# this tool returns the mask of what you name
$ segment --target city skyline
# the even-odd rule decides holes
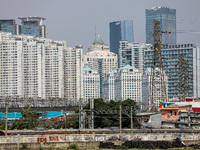
[[[200,17],[198,15],[200,11],[198,8],[200,1],[196,0],[191,1],[183,0],[172,1],[156,0],[152,0],[148,1],[144,0],[139,1],[137,0],[132,1],[128,0],[124,2],[125,1],[118,1],[116,4],[114,0],[106,1],[105,0],[99,1],[88,0],[82,1],[68,1],[60,0],[59,2],[46,0],[41,1],[37,0],[28,2],[23,0],[15,1],[8,0],[6,1],[2,1],[0,8],[0,19],[15,19],[18,25],[21,22],[17,18],[21,16],[38,16],[46,18],[43,24],[47,26],[48,37],[54,40],[65,40],[68,46],[83,45],[83,51],[86,51],[93,40],[95,36],[95,25],[96,27],[96,33],[100,35],[104,40],[105,44],[109,44],[109,22],[120,20],[133,20],[134,38],[134,42],[145,42],[145,9],[149,9],[156,6],[166,6],[177,10],[177,44],[182,43],[190,43],[199,44],[199,35],[200,29],[199,25],[200,21]]]

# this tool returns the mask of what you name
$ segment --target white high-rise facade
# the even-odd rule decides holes
[[[115,94],[115,78],[117,71],[115,68],[112,72],[107,73],[105,77],[103,78],[102,85],[102,90],[103,88],[102,93],[104,94],[102,94],[103,96],[102,97],[105,101],[114,100],[116,99]]]
[[[9,33],[0,32],[0,65],[0,76],[1,76],[0,80],[1,84],[0,89],[0,96],[16,96],[29,98],[30,97],[34,98],[35,97],[45,98],[54,97],[64,97],[64,69],[63,65],[64,55],[63,53],[66,46],[66,43],[62,41],[54,41],[50,39],[38,38],[31,36],[14,36]]]
[[[119,67],[123,67],[127,65],[128,63],[131,67],[132,66],[138,69],[139,69],[140,72],[144,72],[145,68],[144,61],[144,55],[145,51],[150,50],[152,46],[151,44],[139,43],[128,43],[128,41],[120,41],[119,46]]]
[[[142,82],[142,97],[143,101],[142,104],[144,109],[147,109],[147,106],[151,107],[153,103],[158,109],[160,101],[162,98],[162,92],[161,90],[160,79],[158,75],[156,79],[157,81],[157,85],[155,82],[155,85],[153,86],[155,86],[157,90],[156,89],[153,93],[154,97],[154,101],[152,102],[151,102],[147,99],[149,98],[149,94],[150,94],[151,97],[152,93],[149,93],[149,89],[150,85],[151,72],[151,68],[147,68],[145,72],[143,73]],[[167,101],[168,99],[168,78],[165,73],[164,71],[164,81],[165,85],[166,95]],[[155,74],[156,73],[159,71],[157,67],[155,70]]]
[[[88,99],[93,98],[100,98],[100,77],[99,73],[95,70],[89,68],[89,66],[85,66],[83,69],[83,97],[84,103],[88,102]]]
[[[128,98],[133,100],[137,102],[138,104],[142,103],[142,73],[137,69],[136,68],[129,65],[127,65],[119,69],[116,75],[115,82],[115,94],[116,100],[124,100],[128,99]]]
[[[64,63],[65,85],[65,90],[64,97],[72,101],[80,100],[80,98],[83,98],[83,81],[82,70],[83,66],[82,59],[82,53],[83,49],[82,46],[78,46],[74,47],[69,47],[65,48],[64,53],[65,59]]]
[[[93,45],[90,45],[87,52],[85,52],[84,57],[84,64],[88,64],[91,69],[97,70],[100,75],[100,96],[102,99],[102,80],[103,78],[106,74],[107,73],[112,71],[114,67],[116,67],[118,63],[116,62],[118,62],[117,58],[117,54],[110,52],[110,50],[109,45],[104,44],[104,43],[101,37],[98,35],[95,39]]]

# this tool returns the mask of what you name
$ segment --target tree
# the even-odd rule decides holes
[[[131,126],[131,117],[130,119],[131,113],[131,106],[133,111],[132,117],[133,115],[133,126],[135,127],[139,127],[141,126],[136,117],[135,111],[140,108],[136,105],[136,102],[130,99],[129,99],[122,101],[115,101],[111,100],[106,102],[102,99],[100,98],[96,98],[98,99],[94,99],[94,127],[97,128],[101,127],[102,128],[114,126],[119,126],[119,109],[120,103],[122,106],[122,127],[125,128],[130,128]],[[83,109],[87,112],[87,116],[90,115],[90,111],[89,105],[90,107],[90,102],[84,106]],[[80,112],[77,109],[76,113]]]

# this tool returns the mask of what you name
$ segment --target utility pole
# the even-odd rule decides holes
[[[181,140],[181,109],[179,112],[179,116],[180,124],[179,123],[180,129],[180,142]]]
[[[121,109],[122,105],[120,103],[120,134],[121,136],[122,124],[122,113],[121,115],[122,107]]]
[[[132,106],[131,108],[131,134],[133,134],[133,123],[132,110]]]
[[[92,97],[90,100],[90,114],[91,118],[90,116],[91,120],[91,129],[94,129],[94,99]]]
[[[79,129],[83,129],[83,109],[82,102],[82,98],[80,98],[79,112]]]
[[[189,122],[191,122],[190,109],[189,107],[188,114],[188,127],[191,127],[191,123]]]
[[[7,136],[7,128],[8,116],[8,105],[9,107],[8,102],[6,102],[6,119],[5,132],[5,136]]]
[[[166,31],[164,32],[162,31],[160,27],[160,22],[158,21],[154,21],[154,43],[152,61],[151,68],[151,72],[149,90],[149,108],[151,109],[152,107],[156,101],[161,101],[166,102],[167,100],[166,88],[165,83],[165,75],[163,69],[161,51],[161,46],[162,48],[161,39],[161,33],[171,33]]]
[[[185,61],[184,56],[183,57],[182,55],[178,57],[179,74],[179,82],[178,87],[179,101],[182,102],[180,101],[185,101],[185,97],[188,97],[189,93],[188,92],[189,88],[188,77],[188,60],[186,60]]]

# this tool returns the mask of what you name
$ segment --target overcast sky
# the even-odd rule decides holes
[[[167,6],[171,8],[176,9],[177,25],[177,43],[189,43],[200,44],[200,0],[0,0],[0,19],[16,19],[17,23],[20,24],[19,16],[40,16],[47,19],[43,22],[47,27],[48,37],[55,40],[63,40],[67,42],[67,46],[83,45],[84,51],[93,43],[95,35],[95,24],[96,26],[96,31],[102,38],[106,44],[109,44],[109,22],[113,21],[124,20],[128,19],[133,20],[134,32],[134,38],[135,42],[145,42],[145,9],[151,8],[155,6]],[[179,31],[184,31],[184,33],[179,33]]]

